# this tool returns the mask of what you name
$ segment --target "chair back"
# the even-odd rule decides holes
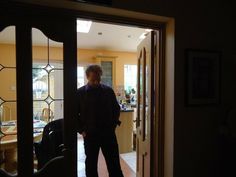
[[[44,127],[42,139],[42,144],[46,145],[55,146],[60,146],[58,145],[63,144],[63,126],[64,120],[62,119],[58,119],[50,122]]]
[[[54,117],[54,114],[52,110],[48,108],[44,108],[42,111],[41,119],[46,122],[49,122],[53,121]]]
[[[3,105],[0,107],[0,120],[3,121],[11,121],[12,119],[12,115],[11,108],[7,106]]]
[[[42,141],[40,143],[35,149],[36,156],[38,160],[38,169],[42,168],[44,164],[45,164],[50,160],[54,158],[62,155],[62,152],[61,145],[63,145],[63,128],[64,120],[62,119],[58,119],[48,123],[44,128],[42,137]]]

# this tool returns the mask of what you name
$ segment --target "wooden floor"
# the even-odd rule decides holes
[[[81,141],[78,141],[78,166],[79,164],[78,171],[78,177],[86,177],[85,173],[85,169],[84,162],[85,156],[83,146]],[[101,151],[100,151],[98,163],[98,169],[99,177],[109,177],[106,165],[105,160],[103,156]],[[124,176],[125,177],[136,177],[136,175],[135,173],[127,164],[121,157],[120,160],[121,166]]]
[[[102,154],[100,153],[99,157],[99,161],[98,172],[100,177],[109,177],[106,166],[105,161],[105,160]],[[121,157],[120,159],[121,166],[124,176],[127,177],[134,177],[136,176],[134,172],[132,170]]]

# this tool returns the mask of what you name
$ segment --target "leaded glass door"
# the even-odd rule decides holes
[[[6,142],[0,144],[0,176],[9,176],[14,175],[22,177],[29,176],[76,176],[76,105],[77,75],[76,19],[56,12],[50,12],[46,9],[28,8],[27,7],[15,9],[8,13],[8,11],[3,9],[2,5],[0,15],[0,105],[1,131],[0,140]],[[44,128],[51,123],[60,119],[62,120],[61,127],[63,133],[59,135],[62,140],[60,152],[44,161],[43,165],[39,167],[38,164],[39,159],[36,155],[36,146],[37,142],[41,142],[44,136]],[[11,41],[3,41],[6,36],[10,37]],[[9,152],[6,148],[11,149],[10,153],[15,155],[9,158]],[[40,150],[45,153],[49,148]],[[5,141],[14,137],[14,141]],[[9,143],[9,148],[4,144]],[[6,132],[7,128],[11,133]]]
[[[137,49],[138,53],[138,81],[137,116],[137,125],[136,123],[137,131],[137,140],[136,138],[137,146],[137,177],[147,177],[152,176],[152,171],[151,167],[153,163],[153,158],[154,154],[152,150],[151,145],[155,141],[152,141],[153,136],[154,116],[155,111],[154,107],[156,103],[154,101],[154,93],[158,93],[157,87],[156,89],[155,84],[158,80],[158,76],[157,78],[155,74],[156,74],[158,69],[156,66],[157,61],[155,61],[156,57],[157,35],[156,31],[152,31],[146,35],[146,38],[141,41]]]
[[[7,173],[12,174],[17,174],[17,128],[16,124],[17,120],[17,106],[16,83],[16,59],[15,30],[15,26],[8,26],[1,31],[0,36],[0,169],[4,169]],[[6,36],[12,36],[9,38]]]

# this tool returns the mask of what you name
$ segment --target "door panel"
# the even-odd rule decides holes
[[[51,25],[49,25],[52,21],[43,22],[35,25],[36,31],[37,31],[33,37],[33,70],[39,68],[44,71],[43,77],[39,76],[39,81],[43,82],[46,86],[45,91],[41,93],[42,99],[34,99],[34,102],[40,101],[43,105],[37,107],[36,115],[40,114],[39,119],[43,118],[45,122],[50,122],[54,120],[63,119],[63,131],[62,140],[63,145],[57,149],[61,151],[52,158],[47,159],[47,163],[40,167],[40,170],[33,175],[36,176],[75,176],[77,175],[76,150],[77,133],[76,132],[76,100],[75,100],[77,88],[77,59],[76,54],[77,50],[76,43],[76,20],[68,19],[67,23],[63,20],[59,23],[55,22]],[[46,47],[40,49],[34,41],[34,37],[38,38],[39,30],[44,41],[46,39]],[[46,115],[41,113],[46,109]],[[64,28],[58,27],[64,24]],[[40,55],[39,51],[44,52]],[[35,167],[37,167],[37,158]]]
[[[76,100],[75,100],[77,88],[77,64],[76,19],[56,12],[57,11],[50,12],[46,9],[40,9],[40,14],[38,9],[23,7],[16,10],[6,11],[0,6],[0,32],[6,27],[14,25],[16,26],[16,37],[15,56],[16,60],[15,64],[16,70],[16,86],[12,85],[6,89],[10,89],[13,94],[15,89],[17,101],[15,107],[17,107],[16,113],[17,119],[17,161],[15,170],[17,170],[17,176],[22,177],[26,176],[30,177],[35,176],[53,177],[68,176],[74,177],[77,175],[76,152],[76,116]],[[63,72],[59,72],[62,70],[61,66],[55,64],[54,68],[54,72],[45,72],[48,76],[44,83],[50,83],[59,89],[58,90],[50,93],[51,98],[46,100],[42,97],[38,99],[39,103],[41,100],[43,107],[49,105],[55,108],[53,110],[61,109],[54,114],[54,116],[64,118],[63,138],[64,144],[64,150],[62,156],[50,160],[42,169],[35,173],[34,172],[33,142],[34,132],[33,120],[34,116],[33,111],[33,104],[32,99],[37,95],[33,95],[33,79],[32,69],[33,63],[32,56],[32,28],[36,28],[43,32],[46,37],[56,41],[60,41],[63,45],[61,56],[65,59],[63,62]],[[10,176],[6,172],[2,170],[4,167],[0,169],[0,176]],[[7,111],[6,110],[3,117],[12,117],[7,115]],[[4,97],[4,100],[9,102],[10,99]],[[4,102],[2,104],[8,104],[8,106],[15,106]],[[8,69],[9,68],[4,68],[1,72]],[[7,66],[4,62],[3,66]],[[13,55],[13,52],[8,55]],[[6,62],[5,57],[3,61]],[[47,116],[50,117],[51,113]],[[11,115],[13,116],[13,111]]]
[[[17,174],[17,125],[16,127],[17,119],[17,106],[16,83],[16,54],[15,31],[15,26],[8,26],[4,30],[0,32],[0,91],[0,169],[5,170],[9,174]],[[10,36],[10,44],[5,44],[3,41],[7,40],[6,36]]]
[[[151,136],[152,132],[151,125],[153,120],[154,102],[153,104],[154,90],[154,75],[155,71],[154,62],[154,53],[155,51],[153,46],[155,46],[154,43],[155,31],[151,31],[146,37],[139,45],[138,48],[138,91],[137,116],[137,177],[149,177],[151,174],[151,155],[152,157],[151,150]]]
[[[39,30],[35,28],[32,28],[32,56],[33,63],[32,67],[33,83],[33,124],[34,130],[33,135],[34,149],[33,153],[34,157],[34,173],[41,169],[52,159],[57,157],[62,156],[62,152],[64,144],[63,137],[60,131],[63,131],[64,108],[63,107],[64,100],[63,87],[64,89],[63,82],[64,78],[63,75],[64,71],[63,64],[63,43],[54,41],[50,39],[46,36]],[[45,134],[43,131],[45,127],[49,126],[48,124],[54,121],[59,122],[59,127],[55,129],[51,128],[49,134]]]

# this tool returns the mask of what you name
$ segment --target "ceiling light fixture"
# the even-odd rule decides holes
[[[78,20],[77,21],[77,32],[84,33],[88,33],[90,30],[92,23],[92,21]]]

